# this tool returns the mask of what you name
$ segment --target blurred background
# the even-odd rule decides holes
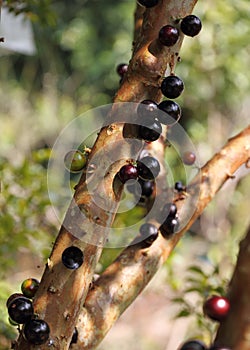
[[[10,340],[15,338],[17,333],[14,327],[9,325],[5,304],[6,300],[11,293],[19,291],[21,282],[28,277],[40,278],[59,226],[49,199],[47,189],[47,166],[50,150],[63,127],[79,115],[92,108],[110,103],[119,85],[119,77],[116,72],[116,65],[129,62],[132,47],[134,0],[106,0],[16,1],[3,1],[0,28],[0,36],[5,38],[0,44],[0,179],[1,183],[0,210],[0,350],[10,349]],[[112,350],[118,347],[123,350],[174,350],[187,338],[196,337],[209,343],[216,326],[202,316],[202,303],[205,297],[213,292],[223,293],[230,278],[237,254],[239,241],[243,236],[249,224],[249,200],[250,181],[249,170],[241,168],[237,173],[236,178],[224,186],[216,198],[179,244],[168,261],[142,294],[120,319],[100,346],[100,350]],[[250,52],[250,6],[248,0],[231,1],[212,0],[206,3],[199,1],[193,13],[201,18],[203,26],[201,33],[195,38],[185,38],[176,72],[185,82],[185,91],[177,100],[184,113],[180,122],[195,145],[201,166],[224,145],[227,139],[249,124],[250,94],[249,84],[250,78],[249,62]],[[119,253],[116,249],[105,249],[98,268],[98,273]],[[180,177],[178,160],[170,152],[165,156],[176,179]],[[130,215],[122,215],[116,219],[125,226],[129,224]],[[140,208],[134,212],[140,214]]]

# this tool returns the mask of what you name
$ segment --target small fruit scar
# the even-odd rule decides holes
[[[235,179],[236,176],[229,172],[226,173],[227,176],[229,176],[227,177],[231,179]]]
[[[245,164],[246,168],[250,168],[250,157],[246,162]]]

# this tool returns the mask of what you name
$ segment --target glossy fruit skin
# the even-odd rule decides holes
[[[127,164],[123,166],[122,166],[118,173],[118,175],[120,179],[120,181],[124,184],[126,181],[134,179],[137,179],[138,175],[138,170],[136,166],[132,164]]]
[[[160,165],[157,159],[153,157],[149,156],[147,156],[138,161],[138,175],[141,179],[146,180],[154,180],[158,175],[160,171]]]
[[[197,16],[193,15],[189,15],[182,19],[180,28],[183,33],[188,36],[193,37],[199,34],[200,30],[201,32],[202,25],[201,21]]]
[[[175,183],[175,190],[178,190],[176,191],[181,192],[185,190],[185,189],[181,181],[179,181]]]
[[[175,218],[177,214],[177,208],[175,204],[173,203],[166,203],[163,208],[162,211],[162,215],[166,221],[167,218]]]
[[[180,119],[181,115],[181,109],[179,105],[175,102],[170,100],[164,100],[166,101],[162,101],[158,106],[159,111],[158,115],[158,119],[162,124],[167,125],[171,125],[178,121]]]
[[[179,77],[172,75],[169,76],[163,79],[161,86],[161,90],[163,95],[168,98],[173,99],[174,99],[180,96],[184,89],[184,84],[182,80]]]
[[[41,345],[46,343],[49,338],[50,333],[50,329],[48,325],[44,320],[36,319],[32,319],[27,323],[25,324],[24,329],[24,335],[27,341],[32,344],[37,345]]]
[[[194,164],[196,160],[196,156],[195,153],[191,152],[192,151],[188,151],[184,153],[182,158],[184,163],[184,164],[189,165],[189,166]]]
[[[140,235],[143,241],[143,247],[145,248],[151,246],[153,242],[157,239],[158,235],[158,230],[156,226],[152,224],[148,223],[144,223],[140,228]]]
[[[63,251],[62,256],[62,262],[66,268],[74,270],[74,269],[78,269],[82,264],[84,259],[82,251],[78,247],[74,246],[70,246]]]
[[[6,304],[7,308],[8,308],[11,302],[15,299],[21,297],[26,297],[21,293],[13,293],[15,294],[10,295],[6,302]]]
[[[28,322],[30,320],[34,313],[33,306],[31,300],[25,297],[17,297],[10,302],[8,308],[9,317],[15,322],[20,324],[24,324]]]
[[[140,119],[141,117],[141,122],[143,122],[148,121],[153,122],[157,116],[158,108],[158,104],[151,100],[144,100],[138,105],[137,110],[137,114]],[[139,121],[140,123],[140,120]]]
[[[178,350],[207,350],[207,348],[205,344],[201,341],[197,340],[190,340],[186,342],[180,347],[180,349]]]
[[[210,347],[209,350],[232,350],[232,349],[227,347],[216,345],[214,345]]]
[[[132,182],[132,183],[127,185],[126,187],[129,192],[137,196],[140,195],[143,197],[147,197],[146,198],[151,196],[154,190],[155,184],[153,181],[144,181],[144,180],[139,178],[138,181]]]
[[[78,339],[78,331],[76,327],[75,326],[74,330],[70,344],[71,345],[72,344],[76,344]]]
[[[213,320],[216,321],[220,322],[224,320],[227,316],[230,309],[230,304],[229,300],[225,297],[214,295],[212,296],[206,300],[203,306],[203,310],[204,314]]]
[[[159,0],[137,0],[139,4],[148,8],[150,8],[156,6],[159,2]]]
[[[87,158],[86,155],[78,150],[71,150],[65,155],[64,160],[65,167],[71,172],[78,172],[82,170],[85,166],[87,162]]]
[[[179,36],[179,32],[177,28],[170,25],[165,25],[160,29],[158,38],[159,38],[160,43],[165,46],[170,47],[174,45],[178,40]]]
[[[21,288],[22,292],[23,293],[25,297],[29,298],[33,298],[35,294],[38,289],[39,285],[39,281],[36,279],[32,278],[28,278],[22,282]]]
[[[142,197],[146,197],[147,198],[151,196],[154,190],[155,184],[153,181],[144,181],[143,179],[139,179],[138,181],[141,187],[141,195]]]
[[[167,217],[167,218],[163,223],[161,226],[161,234],[162,234],[164,238],[168,238],[174,234],[178,231],[179,223],[179,222],[178,218]]]
[[[144,122],[142,126],[141,124],[139,127],[139,137],[140,137],[144,140],[150,142],[156,141],[160,136],[162,132],[162,127],[160,122],[156,119],[151,122]]]
[[[128,70],[128,64],[122,63],[118,65],[116,69],[117,74],[121,77],[123,77]]]

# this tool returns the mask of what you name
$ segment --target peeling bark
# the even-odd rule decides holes
[[[89,292],[80,318],[77,325],[80,334],[78,344],[72,349],[93,349],[98,345],[115,322],[123,312],[134,300],[147,284],[162,265],[183,235],[200,215],[208,204],[226,181],[231,178],[238,168],[249,161],[250,157],[250,126],[239,134],[229,140],[227,144],[205,165],[201,168],[201,175],[195,178],[187,189],[187,194],[195,193],[199,192],[199,196],[195,211],[192,217],[177,234],[174,235],[167,240],[160,236],[149,249],[143,249],[140,244],[130,246],[124,250],[116,260],[103,273]],[[176,196],[176,204],[180,213],[180,220],[184,219],[191,197],[188,195],[181,200]],[[246,279],[242,279],[242,289],[246,282]],[[247,326],[249,332],[249,316]],[[238,314],[239,318],[241,309],[240,307]],[[226,326],[223,335],[227,332]],[[236,323],[234,316],[232,322]],[[248,254],[245,259],[249,259]],[[243,334],[239,330],[238,334]],[[245,263],[244,267],[249,266]],[[227,337],[233,337],[232,334]],[[245,273],[249,273],[245,269]],[[247,304],[246,299],[244,303]]]

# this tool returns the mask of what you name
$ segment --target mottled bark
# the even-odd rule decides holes
[[[250,159],[250,126],[239,134],[228,141],[228,143],[205,165],[201,168],[201,174],[195,178],[187,189],[187,195],[181,199],[177,196],[175,202],[179,210],[181,222],[185,217],[194,193],[199,193],[195,211],[190,219],[182,228],[179,232],[171,237],[167,240],[160,236],[150,248],[144,249],[139,245],[133,245],[125,249],[117,259],[102,274],[88,294],[82,314],[77,325],[79,332],[79,344],[72,349],[94,349],[100,342],[108,331],[124,310],[128,307],[147,284],[167,258],[177,243],[183,235],[200,215],[208,204],[214,197],[216,193],[227,180],[231,178],[236,170]],[[247,273],[248,264],[244,264]],[[234,316],[232,322],[237,322]],[[246,283],[243,278],[242,284]]]

